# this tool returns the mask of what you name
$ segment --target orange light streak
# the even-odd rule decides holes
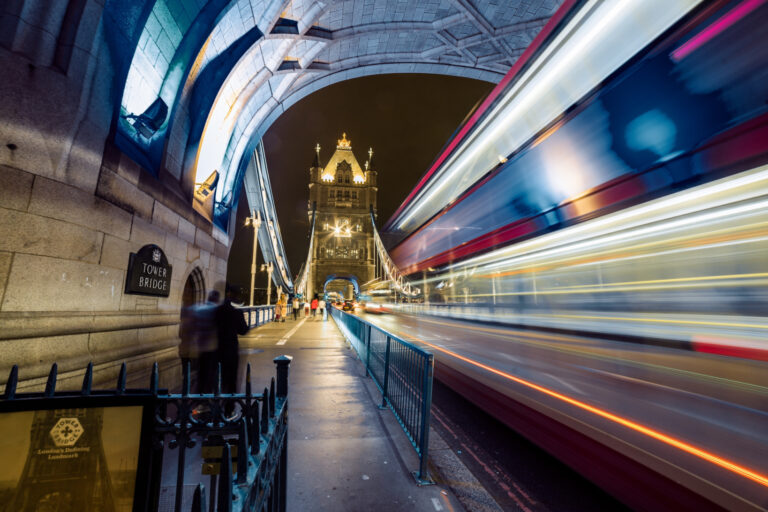
[[[546,388],[521,378],[476,361],[444,348],[411,336],[407,336],[412,339],[455,358],[522,385],[591,413],[640,433],[732,472],[755,482],[768,488],[768,476],[756,472],[704,450],[635,422]]]

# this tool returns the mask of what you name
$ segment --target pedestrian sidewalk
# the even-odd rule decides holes
[[[265,324],[240,337],[241,373],[247,362],[251,362],[253,383],[266,382],[274,373],[273,358],[284,354],[294,357],[289,371],[288,512],[323,511],[462,511],[463,507],[448,488],[440,485],[418,487],[410,472],[418,468],[418,457],[390,410],[376,408],[380,399],[356,357],[331,319],[312,318],[295,321],[291,318],[285,322]]]

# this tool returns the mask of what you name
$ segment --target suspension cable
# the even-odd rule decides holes
[[[374,243],[379,259],[379,263],[383,270],[383,274],[393,283],[394,287],[397,291],[410,298],[414,298],[422,294],[420,289],[412,285],[410,281],[404,276],[391,259],[383,244],[376,227],[375,218],[372,206],[370,206],[370,213]]]

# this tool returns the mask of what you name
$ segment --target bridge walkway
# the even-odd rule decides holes
[[[241,372],[247,362],[251,362],[253,382],[262,382],[261,377],[274,374],[274,357],[285,354],[293,357],[289,375],[288,512],[321,511],[335,512],[369,510],[374,511],[460,511],[465,509],[446,485],[417,486],[409,471],[418,468],[418,458],[391,412],[376,408],[381,397],[332,320],[310,318],[263,325],[240,337]]]

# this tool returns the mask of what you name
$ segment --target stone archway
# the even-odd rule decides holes
[[[204,302],[205,298],[205,285],[202,271],[196,266],[190,273],[185,282],[182,294],[182,309],[198,303]]]
[[[354,292],[354,296],[359,295],[360,291],[359,279],[355,275],[349,274],[332,274],[327,276],[324,282],[323,289],[323,294],[329,293],[329,285],[334,281],[346,281],[352,285]],[[342,294],[346,299],[346,294]]]

